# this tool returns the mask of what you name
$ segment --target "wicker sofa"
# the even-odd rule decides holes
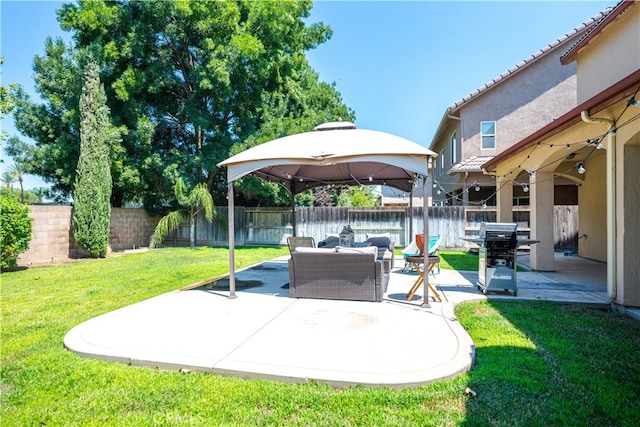
[[[289,261],[289,296],[293,298],[308,298],[331,299],[365,301],[381,301],[388,282],[388,274],[385,274],[382,261],[376,259],[377,255],[377,248],[373,247],[361,248],[347,248],[337,247],[332,249],[312,248],[299,248],[294,251]]]

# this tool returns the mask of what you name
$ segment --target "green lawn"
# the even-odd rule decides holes
[[[473,254],[463,251],[458,251],[444,250],[442,251],[438,251],[438,254],[441,258],[440,269],[446,269],[462,271],[478,271],[479,256],[477,254]],[[400,251],[396,251],[396,255],[400,257],[404,255]],[[517,266],[517,271],[526,271],[519,266]]]
[[[477,345],[477,364],[472,371],[453,379],[413,389],[395,390],[354,387],[340,390],[317,384],[295,385],[259,380],[245,380],[198,373],[183,374],[80,358],[62,347],[63,336],[74,326],[99,314],[227,272],[228,268],[226,248],[168,249],[2,274],[0,291],[2,315],[1,348],[0,418],[2,426],[49,425],[141,426],[162,425],[328,425],[332,426],[381,425],[573,425],[577,426],[636,425],[640,407],[640,323],[620,314],[575,306],[540,302],[509,301],[460,304],[455,310],[459,320]],[[287,253],[287,248],[259,247],[237,249],[237,260],[240,267]],[[467,386],[477,393],[476,399],[464,393]]]
[[[478,262],[479,256],[471,254],[467,252],[459,251],[439,251],[439,255],[441,259],[440,267],[443,269],[451,269],[461,271],[478,271]]]
[[[438,251],[438,254],[441,258],[440,269],[453,269],[461,271],[478,271],[478,255],[474,255],[463,251]],[[396,259],[401,259],[404,255],[401,251],[401,249],[396,249],[395,253],[396,255]]]

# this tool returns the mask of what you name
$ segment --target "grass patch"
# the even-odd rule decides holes
[[[624,315],[577,306],[545,302],[507,301],[467,303],[457,307],[456,313],[461,323],[473,338],[477,349],[477,365],[468,375],[469,387],[478,393],[478,398],[470,401],[467,407],[470,424],[484,424],[489,420],[499,420],[498,425],[573,425],[577,426],[634,425],[633,417],[640,412],[640,358],[637,351],[640,340],[640,323]]]
[[[478,271],[478,255],[474,255],[464,251],[442,251],[442,250],[437,252],[441,259],[440,268],[448,270],[469,271]],[[395,251],[396,259],[400,259],[404,257],[404,255],[399,248]]]
[[[478,271],[479,265],[479,255],[470,253],[465,251],[443,251],[437,251],[441,259],[440,269],[463,271]],[[520,266],[517,266],[517,271],[527,271]]]
[[[441,259],[440,268],[445,269],[463,271],[478,271],[479,257],[478,255],[474,255],[467,252],[459,251],[439,251],[439,255]]]
[[[44,425],[323,425],[340,426],[363,425],[578,425],[582,426],[635,425],[640,408],[640,323],[621,315],[574,306],[518,301],[469,303],[458,306],[456,312],[461,324],[468,330],[477,346],[477,366],[470,372],[455,379],[407,390],[371,389],[357,386],[339,390],[316,384],[296,385],[258,380],[244,380],[199,373],[183,374],[80,358],[62,347],[63,336],[74,326],[98,315],[229,271],[226,248],[169,248],[124,256],[2,274],[0,288],[2,319],[0,350],[0,416],[3,426]],[[289,252],[281,247],[239,247],[235,255],[240,268]],[[478,393],[474,400],[463,393],[467,386]]]

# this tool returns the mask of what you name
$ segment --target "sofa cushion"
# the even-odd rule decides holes
[[[339,245],[339,239],[338,235],[327,235],[324,240],[318,242],[318,247],[329,248],[333,248]]]
[[[391,234],[389,233],[376,233],[378,234],[372,233],[367,233],[366,236],[367,239],[382,237],[385,237],[391,240]]]
[[[391,241],[389,237],[384,236],[381,236],[377,237],[370,237],[366,240],[373,246],[381,247],[388,248],[390,247]]]
[[[339,241],[335,241],[334,243],[333,241],[331,242],[322,244],[318,246],[325,249],[333,249],[338,246],[339,246]]]
[[[337,246],[334,251],[338,254],[342,253],[359,254],[357,253],[370,255],[374,261],[377,257],[378,251],[377,247],[373,246],[361,247],[357,248],[353,247],[347,247]]]
[[[294,251],[294,253],[312,253],[320,255],[331,255],[335,252],[334,250],[330,250],[324,247],[317,248],[307,247],[296,247]]]

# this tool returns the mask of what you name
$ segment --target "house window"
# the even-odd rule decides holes
[[[496,121],[485,121],[481,123],[481,149],[496,149]]]
[[[439,153],[440,160],[440,174],[444,174],[445,169],[445,165],[444,150]]]
[[[451,147],[451,165],[455,164],[457,160],[457,139],[456,132],[453,132],[450,139]]]
[[[437,157],[434,157],[431,164],[432,168],[432,177],[434,181],[436,181],[439,174],[438,171],[438,164]]]

